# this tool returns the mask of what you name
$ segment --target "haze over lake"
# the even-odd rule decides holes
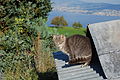
[[[71,26],[75,21],[78,22],[80,22],[85,28],[87,25],[88,24],[92,24],[94,23],[108,21],[113,20],[120,19],[120,4],[116,4],[100,3],[92,3],[84,2],[80,0],[59,0],[61,1],[57,0],[53,0],[54,2],[53,7],[54,7],[52,12],[49,15],[47,24],[50,26],[51,25],[50,23],[52,18],[54,18],[56,16],[64,16],[64,17],[67,21],[69,25],[67,26]]]

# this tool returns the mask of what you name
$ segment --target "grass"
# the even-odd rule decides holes
[[[63,34],[67,36],[70,36],[75,34],[86,35],[86,28],[79,28],[67,27],[49,27],[50,30],[57,29],[57,31],[59,34]]]

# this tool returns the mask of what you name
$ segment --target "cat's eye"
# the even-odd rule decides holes
[[[64,35],[61,35],[62,40],[64,37]]]
[[[57,39],[56,36],[53,36],[53,40],[56,40]]]

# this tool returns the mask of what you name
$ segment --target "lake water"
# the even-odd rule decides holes
[[[49,15],[47,24],[50,26],[51,24],[50,23],[52,19],[56,16],[64,16],[64,17],[67,21],[69,25],[67,26],[71,26],[74,22],[79,22],[85,27],[87,27],[87,24],[91,24],[101,22],[107,21],[120,19],[120,16],[107,16],[93,15],[86,15],[85,13],[85,15],[78,13],[66,12],[56,11],[52,11]]]

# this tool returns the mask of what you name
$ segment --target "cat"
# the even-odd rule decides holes
[[[62,52],[66,53],[69,57],[69,59],[68,64],[72,64],[83,63],[82,67],[89,65],[91,60],[92,54],[91,46],[90,41],[88,37],[76,34],[77,35],[73,35],[69,37],[65,37],[64,35],[53,35],[53,40],[55,44]]]

